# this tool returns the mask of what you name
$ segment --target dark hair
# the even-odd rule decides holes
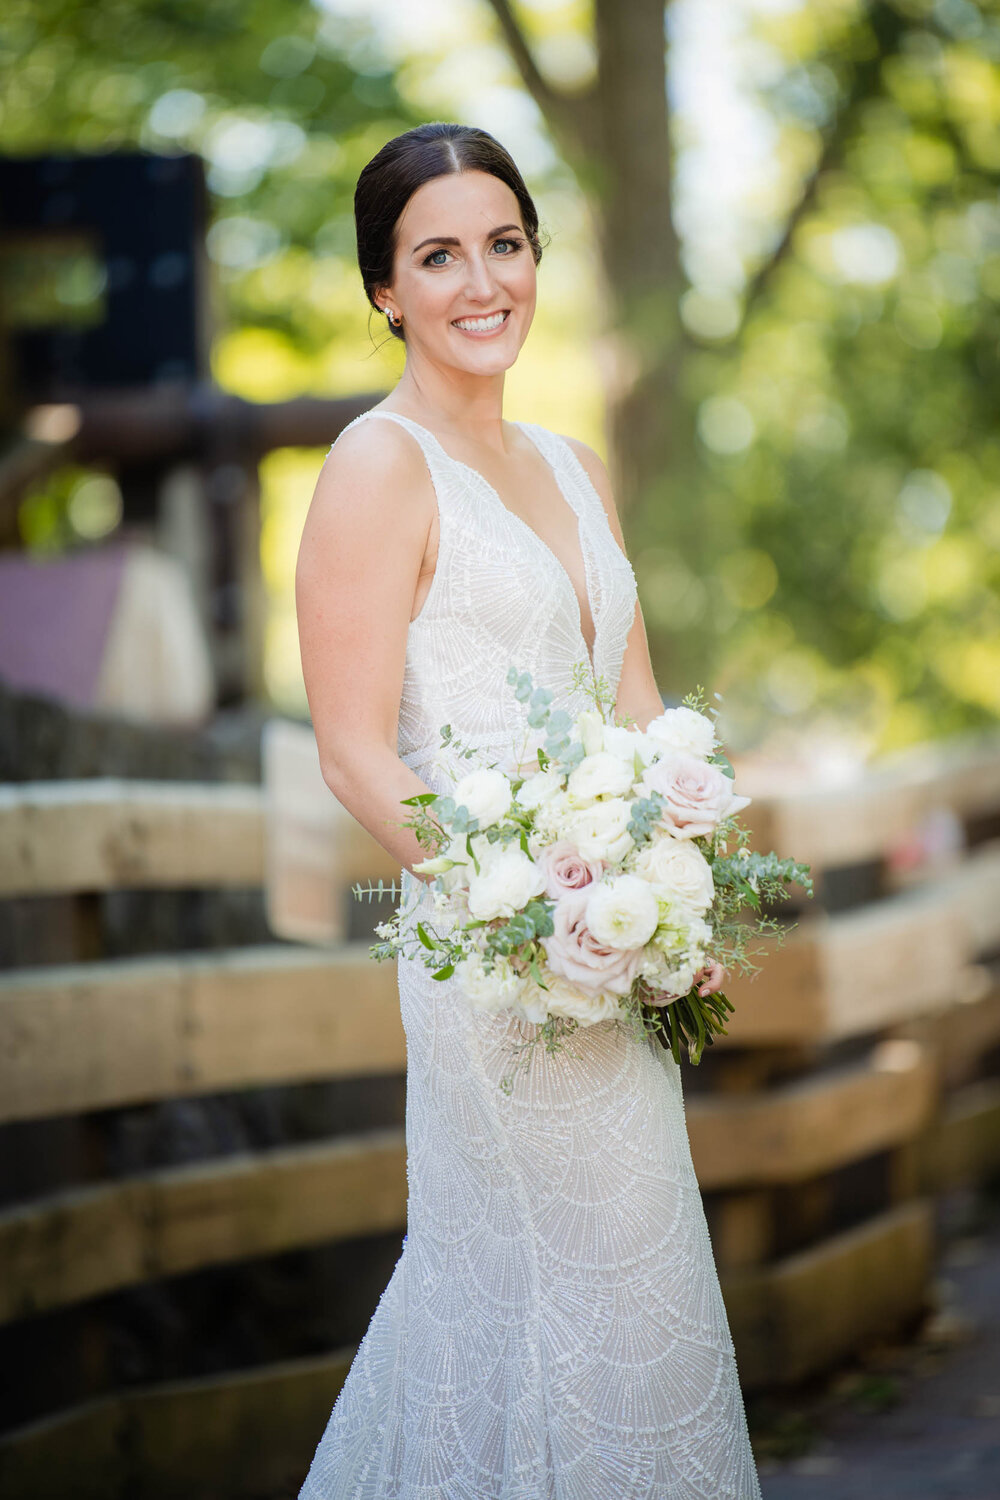
[[[374,294],[391,283],[396,245],[395,227],[408,201],[419,186],[439,176],[471,170],[486,172],[504,182],[514,193],[536,265],[541,259],[542,245],[538,235],[538,213],[517,166],[505,148],[484,129],[446,122],[429,122],[390,139],[364,167],[358,179],[354,197],[358,261],[366,296],[378,311]],[[389,325],[391,333],[403,339],[402,329]]]

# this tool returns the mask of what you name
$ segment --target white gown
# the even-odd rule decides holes
[[[435,981],[417,960],[399,961],[399,990],[407,1043],[408,1230],[401,1255],[332,1411],[299,1495],[304,1500],[760,1500],[727,1318],[688,1142],[679,1069],[668,1053],[605,1022],[577,1033],[572,1055],[538,1053],[508,1098],[498,1083],[511,1070],[507,1039],[524,1035],[517,1022],[470,1011],[452,981]],[[596,640],[591,664],[573,583],[553,553],[476,470],[448,456],[431,432],[394,412],[363,413],[400,423],[422,447],[436,491],[441,530],[436,570],[422,609],[409,628],[398,746],[401,756],[434,791],[449,787],[438,756],[440,726],[501,756],[514,744],[522,710],[504,679],[511,663],[554,691],[556,705],[578,712],[587,702],[571,685],[573,664],[584,662],[616,688],[636,599],[635,575],[610,530],[601,501],[569,444],[543,427],[519,424],[550,465],[577,519]],[[409,901],[415,878],[403,872]]]

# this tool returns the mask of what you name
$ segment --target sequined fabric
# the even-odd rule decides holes
[[[399,961],[399,992],[407,1042],[408,1229],[404,1247],[317,1447],[299,1500],[760,1500],[732,1343],[688,1142],[679,1069],[668,1054],[607,1022],[579,1032],[570,1050],[549,1057],[539,1050],[508,1096],[498,1085],[511,1070],[511,1045],[531,1034],[529,1025],[470,1011],[451,981],[436,982],[419,962]],[[552,552],[475,470],[451,458],[429,431],[396,413],[366,413],[403,424],[423,449],[439,503],[440,543],[434,580],[409,633],[399,724],[399,753],[434,790],[445,790],[447,760],[437,755],[441,724],[499,757],[516,742],[522,712],[505,681],[508,665],[527,670],[572,712],[587,705],[572,672],[581,663],[617,685],[636,600],[635,578],[608,525],[603,505],[569,444],[537,425],[518,423],[551,466],[564,497],[577,516],[595,638],[591,665],[573,583]],[[406,874],[407,895],[430,900]]]

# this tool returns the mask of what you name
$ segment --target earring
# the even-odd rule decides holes
[[[392,327],[401,327],[403,319],[401,315],[395,315],[391,309],[386,309],[386,314],[388,321]]]

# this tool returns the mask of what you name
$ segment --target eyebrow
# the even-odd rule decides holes
[[[441,236],[433,236],[418,243],[411,252],[412,255],[425,246],[430,244],[449,245],[460,245],[461,241],[455,237]],[[491,239],[503,233],[513,230],[523,233],[522,226],[512,223],[500,226],[489,231],[483,238]]]

